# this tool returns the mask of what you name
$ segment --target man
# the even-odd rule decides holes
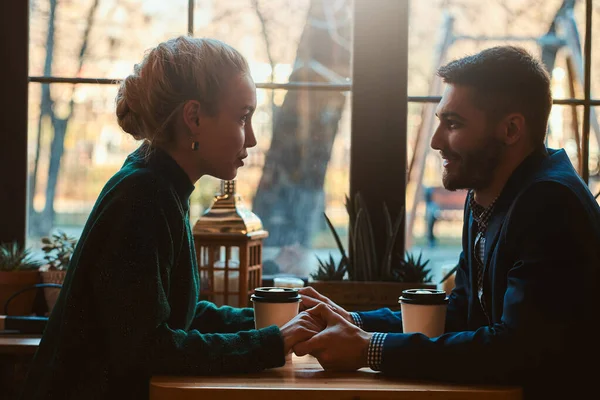
[[[313,354],[327,369],[355,369],[367,366],[385,373],[407,378],[443,379],[458,382],[516,384],[523,386],[526,397],[552,396],[559,393],[572,395],[590,384],[591,370],[583,366],[586,359],[596,360],[598,346],[593,329],[600,315],[597,292],[600,261],[600,209],[584,182],[579,178],[564,151],[547,149],[544,145],[548,119],[552,103],[549,76],[540,63],[522,49],[508,46],[492,48],[447,64],[439,69],[438,74],[448,86],[435,113],[441,121],[430,143],[444,159],[443,185],[450,190],[469,189],[465,206],[462,248],[456,278],[456,286],[449,297],[445,335],[431,339],[421,334],[402,334],[402,315],[386,309],[350,314],[311,288],[303,289],[303,306],[327,323],[327,329],[293,348],[298,355]]]

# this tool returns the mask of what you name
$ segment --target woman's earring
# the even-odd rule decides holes
[[[193,151],[197,151],[199,147],[199,142],[195,141],[193,141],[192,144],[191,148]]]

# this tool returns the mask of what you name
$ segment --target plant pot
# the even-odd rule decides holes
[[[0,271],[0,314],[5,314],[4,308],[6,301],[15,293],[20,290],[28,288],[38,283],[40,278],[38,270],[28,270],[24,271]],[[31,315],[33,312],[33,306],[36,294],[36,290],[29,290],[20,294],[11,300],[7,311],[7,315],[16,316]]]
[[[400,305],[398,302],[403,290],[420,288],[437,289],[437,285],[433,283],[410,283],[366,281],[365,282],[349,281],[314,281],[308,284],[320,293],[329,298],[337,304],[348,311],[367,311],[382,308],[389,308],[394,311],[400,311]]]
[[[67,270],[41,270],[40,273],[42,278],[42,282],[45,283],[63,284],[66,274]],[[44,288],[44,296],[47,304],[48,310],[48,315],[50,314],[56,302],[60,292],[60,288]]]

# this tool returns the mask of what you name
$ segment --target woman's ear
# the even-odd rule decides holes
[[[503,121],[502,126],[502,141],[507,145],[512,145],[516,143],[524,138],[526,134],[526,130],[525,119],[523,115],[519,113],[513,113],[506,116]]]
[[[183,119],[185,124],[191,133],[197,132],[201,122],[201,106],[199,102],[195,100],[190,100],[185,103],[183,110]]]

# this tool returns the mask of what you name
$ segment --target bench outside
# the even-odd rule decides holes
[[[440,220],[447,221],[461,221],[463,217],[463,212],[467,194],[468,192],[464,190],[450,191],[442,187],[426,187],[424,190],[425,203],[426,207],[425,213],[426,231],[427,240],[430,247],[436,246],[436,240],[434,230],[435,223]]]

